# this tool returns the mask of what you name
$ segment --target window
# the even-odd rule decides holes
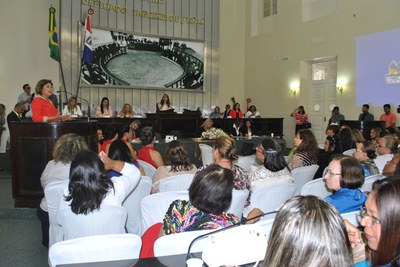
[[[312,80],[317,81],[332,79],[336,79],[336,67],[337,69],[336,61],[329,61],[327,62],[323,62],[313,63],[312,66]]]
[[[263,10],[263,17],[266,17],[277,14],[277,0],[263,0],[264,7]]]

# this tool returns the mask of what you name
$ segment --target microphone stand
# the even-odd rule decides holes
[[[191,248],[194,243],[199,240],[209,236],[213,234],[239,226],[244,224],[249,221],[262,217],[268,215],[273,214],[278,212],[278,210],[274,211],[273,211],[261,214],[245,220],[241,221],[237,223],[224,228],[218,229],[212,232],[201,235],[193,239],[189,245],[187,254],[186,259],[187,260],[191,258]]]

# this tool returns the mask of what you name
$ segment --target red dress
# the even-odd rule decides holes
[[[150,150],[154,150],[154,147],[151,145],[147,145],[149,146],[144,146],[138,151],[137,158],[140,160],[142,160],[150,164],[157,169],[158,167],[154,162],[151,157],[150,154]]]
[[[242,111],[236,112],[236,110],[232,110],[234,109],[230,110],[229,116],[232,118],[237,118],[237,112],[239,116],[239,118],[243,118],[243,114]]]
[[[59,120],[48,120],[48,117],[58,116],[58,111],[51,101],[46,99],[41,96],[36,96],[38,97],[35,97],[31,104],[32,110],[32,121],[35,122],[46,122],[50,121],[54,122],[57,121],[61,121]]]

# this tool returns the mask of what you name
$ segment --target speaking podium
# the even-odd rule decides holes
[[[74,133],[83,137],[87,143],[90,150],[94,151],[98,150],[96,129],[97,125],[97,121],[81,121],[59,122],[42,123],[24,122],[12,122],[10,126],[11,143],[12,175],[12,190],[15,207],[29,207],[34,208],[38,206],[43,195],[43,190],[41,186],[40,179],[42,173],[46,165],[52,158],[52,153],[55,142],[60,136],[69,133]]]

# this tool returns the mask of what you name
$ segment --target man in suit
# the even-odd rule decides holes
[[[362,122],[369,121],[374,121],[374,115],[370,113],[369,112],[369,106],[368,104],[364,104],[362,107],[362,112],[359,116],[359,121],[364,121]]]
[[[28,84],[24,84],[23,87],[23,91],[18,97],[18,103],[23,102],[24,106],[24,111],[23,109],[22,117],[25,117],[26,113],[27,113],[30,111],[31,107],[31,102],[33,99],[34,94],[31,94],[31,86]]]
[[[10,130],[10,123],[13,121],[22,121],[22,114],[24,111],[24,102],[17,102],[19,103],[15,104],[14,108],[7,116],[7,121],[8,127]]]

